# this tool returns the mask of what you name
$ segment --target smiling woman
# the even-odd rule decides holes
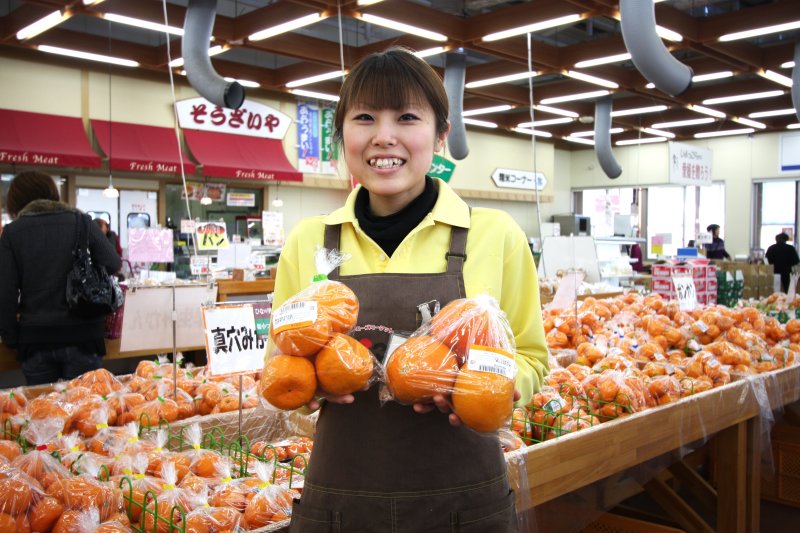
[[[278,308],[286,299],[307,286],[313,275],[309,260],[319,244],[350,254],[351,258],[327,277],[344,282],[356,295],[361,306],[357,323],[349,334],[369,348],[379,360],[383,359],[393,333],[417,329],[419,304],[436,300],[441,304],[486,292],[499,302],[515,334],[518,394],[525,403],[539,387],[547,362],[535,265],[524,233],[506,212],[470,207],[444,182],[426,176],[435,152],[442,149],[449,131],[448,102],[441,79],[427,63],[403,49],[395,48],[365,57],[344,82],[335,116],[336,133],[348,170],[359,184],[342,207],[329,215],[300,221],[284,245],[277,272],[273,306]],[[463,426],[444,395],[434,396],[432,402],[410,406],[389,402],[381,407],[376,386],[354,394],[325,396],[302,498],[293,508],[291,531],[320,531],[335,524],[344,531],[449,530],[455,520],[478,524],[482,531],[502,532],[517,531],[514,503],[496,433],[480,434]],[[319,408],[319,401],[312,400],[307,407]]]

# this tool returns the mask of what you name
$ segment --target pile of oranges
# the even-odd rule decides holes
[[[326,280],[317,282],[286,301],[273,313],[270,337],[278,352],[266,359],[262,374],[260,391],[261,395],[270,405],[283,410],[294,410],[306,404],[313,399],[318,390],[331,395],[343,395],[365,389],[373,376],[375,367],[372,355],[364,345],[346,334],[356,325],[359,306],[356,296],[346,285],[333,281]]]

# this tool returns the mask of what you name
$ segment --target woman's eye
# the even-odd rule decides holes
[[[401,114],[400,120],[403,121],[409,121],[416,120],[419,118],[415,115],[410,113],[406,113],[402,115]]]
[[[364,113],[363,113],[355,116],[354,115],[354,120],[361,121],[367,121],[372,120],[372,116],[368,114]]]

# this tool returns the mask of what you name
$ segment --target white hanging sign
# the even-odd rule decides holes
[[[262,369],[265,350],[265,338],[256,334],[254,311],[251,304],[218,306],[211,308],[203,307],[203,324],[205,335],[209,374],[216,376],[254,372]]]
[[[693,311],[697,306],[697,297],[693,276],[676,276],[672,278],[677,300],[679,303],[679,309],[682,311]]]
[[[235,110],[218,106],[201,97],[176,102],[178,121],[181,128],[276,139],[283,139],[292,121],[289,116],[269,106],[249,100],[245,101],[242,107]]]
[[[682,143],[669,142],[669,183],[693,186],[704,186],[712,184],[712,168],[713,154],[710,150]]]
[[[499,168],[497,168],[491,176],[493,181],[497,187],[528,190],[544,190],[548,182],[544,174],[540,172]]]

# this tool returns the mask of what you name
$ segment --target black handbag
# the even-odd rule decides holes
[[[69,312],[73,315],[84,318],[97,318],[111,313],[121,307],[124,301],[124,296],[116,277],[109,274],[103,266],[93,262],[88,248],[89,216],[76,213],[76,242],[73,252],[73,265],[67,276],[66,293],[66,299]]]

